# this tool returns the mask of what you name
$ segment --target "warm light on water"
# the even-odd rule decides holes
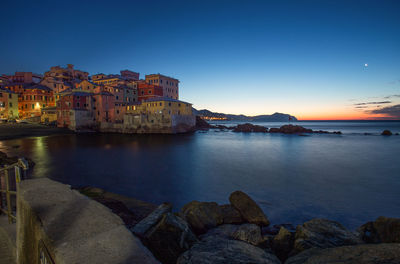
[[[47,177],[74,185],[91,185],[144,200],[159,203],[166,201],[172,202],[176,210],[191,200],[214,201],[222,204],[228,202],[228,197],[231,192],[238,189],[247,192],[259,203],[273,223],[299,223],[315,217],[321,217],[337,220],[351,228],[382,215],[396,217],[400,217],[400,136],[383,137],[377,133],[388,127],[394,132],[400,132],[400,122],[387,123],[375,122],[360,123],[354,122],[313,122],[304,124],[315,129],[342,130],[345,135],[313,135],[305,137],[293,135],[221,132],[213,131],[182,135],[139,135],[99,134],[65,135],[21,139],[2,141],[0,150],[30,157],[37,163],[32,177]],[[364,132],[376,133],[376,135],[363,136]]]

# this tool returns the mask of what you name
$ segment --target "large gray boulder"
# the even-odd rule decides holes
[[[358,238],[356,234],[348,230],[339,223],[334,221],[323,219],[313,219],[301,225],[297,226],[295,236],[294,249],[294,253],[299,252],[311,248],[326,248],[342,246],[349,245],[353,245],[362,243],[361,239]]]
[[[143,219],[132,228],[131,231],[137,235],[142,238],[144,238],[146,233],[161,220],[164,215],[172,210],[172,205],[169,203],[164,203],[160,205],[155,209],[155,210],[146,217]]]
[[[373,222],[369,222],[361,226],[358,230],[362,239],[368,243],[400,243],[400,218],[390,218],[381,216],[374,221]]]
[[[290,231],[283,227],[281,227],[278,234],[273,238],[272,244],[272,248],[274,252],[281,261],[283,261],[287,259],[289,255],[289,253],[293,250],[294,238],[294,234],[290,232]]]
[[[226,204],[224,205],[219,205],[220,209],[223,219],[223,223],[226,224],[239,224],[244,223],[244,219],[241,216],[240,212],[231,205],[230,204]]]
[[[208,236],[200,242],[193,245],[191,249],[182,254],[178,259],[177,264],[224,264],[228,263],[233,264],[246,264],[250,263],[255,264],[279,264],[280,262],[276,256],[262,249],[244,242],[235,240],[230,240],[214,236]]]
[[[166,213],[162,218],[158,224],[145,233],[144,239],[144,243],[161,262],[165,264],[175,264],[179,255],[190,248],[194,243],[198,241],[196,236],[194,235],[185,221],[179,217],[171,213]]]
[[[192,201],[184,206],[181,210],[181,214],[184,219],[188,222],[193,231],[197,234],[202,234],[206,232],[210,229],[222,224],[223,222],[223,217],[221,213],[221,210],[217,203],[213,202],[204,202]]]
[[[240,240],[248,243],[253,245],[257,245],[263,242],[263,238],[261,234],[261,230],[259,226],[252,224],[246,223],[248,224],[243,224],[238,227],[236,231],[232,234],[233,239]]]
[[[240,225],[224,224],[210,230],[205,234],[201,236],[201,240],[207,239],[210,237],[218,237],[228,239],[240,240],[254,245],[258,245],[264,241],[264,240],[261,234],[261,230],[259,226],[252,224],[247,223]]]
[[[256,224],[262,226],[268,226],[270,222],[267,217],[262,210],[256,203],[253,199],[251,199],[248,195],[241,191],[235,191],[230,195],[229,200],[232,206],[237,209],[240,213],[243,219],[250,223]]]
[[[284,264],[322,264],[320,263],[334,264],[396,264],[400,263],[400,244],[396,244],[369,244],[346,246],[324,249],[320,249],[314,248],[306,250],[297,255],[290,258]]]

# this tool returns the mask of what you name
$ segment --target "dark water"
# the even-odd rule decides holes
[[[171,201],[177,209],[191,200],[214,201],[221,203],[228,203],[228,195],[235,190],[242,190],[250,194],[260,205],[273,223],[290,223],[297,224],[315,217],[322,217],[340,221],[348,227],[353,228],[380,215],[400,217],[400,136],[387,137],[378,135],[382,130],[388,128],[395,132],[400,132],[400,122],[341,123],[325,122],[312,122],[311,129],[342,130],[344,135],[313,135],[305,137],[293,135],[221,132],[213,131],[182,135],[135,135],[101,134],[60,135],[0,141],[0,150],[12,154],[28,156],[35,161],[36,165],[32,173],[32,177],[47,177],[76,186],[90,185],[100,187],[110,191],[157,203]],[[377,134],[365,136],[363,132]]]

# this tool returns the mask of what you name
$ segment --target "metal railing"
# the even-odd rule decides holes
[[[17,185],[22,179],[26,178],[26,172],[28,168],[28,162],[22,158],[17,161],[19,162],[13,164],[4,166],[5,167],[0,168],[0,212],[2,212],[8,216],[9,223],[13,223],[16,219],[16,205]],[[14,174],[10,173],[14,169]],[[12,195],[16,197],[12,200]]]

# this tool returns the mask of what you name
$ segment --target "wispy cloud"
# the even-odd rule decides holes
[[[396,95],[391,95],[383,97],[385,99],[396,98],[400,98],[400,94],[394,94]]]
[[[370,112],[368,113],[377,114],[384,114],[388,116],[389,117],[396,118],[400,118],[400,104],[396,104],[398,105],[389,106],[382,108],[368,111]]]
[[[355,106],[355,108],[361,109],[368,108],[368,106]]]
[[[393,103],[390,101],[382,101],[378,102],[369,102],[359,103],[353,104],[357,106],[364,105],[370,105],[385,104]]]

